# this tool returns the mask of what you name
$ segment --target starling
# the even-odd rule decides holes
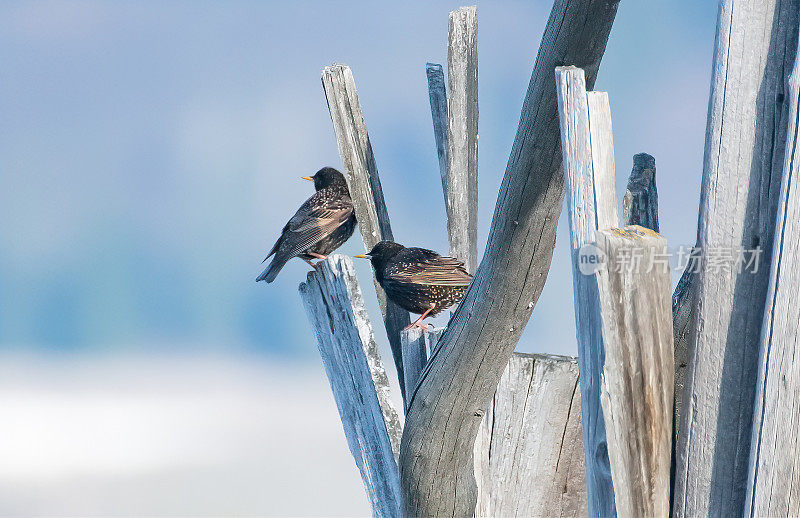
[[[340,172],[333,168],[327,167],[320,169],[313,177],[301,177],[306,180],[313,181],[316,191],[298,210],[285,226],[280,236],[264,261],[274,254],[273,260],[255,281],[264,280],[268,283],[272,282],[285,264],[293,257],[299,257],[313,267],[312,259],[324,259],[352,236],[356,223],[354,210],[345,178]]]
[[[377,279],[389,299],[408,311],[421,315],[417,320],[406,328],[418,327],[427,330],[427,326],[420,323],[427,316],[434,316],[460,300],[473,277],[465,270],[463,263],[454,258],[441,256],[433,251],[421,248],[407,248],[400,244],[389,241],[382,241],[375,245],[370,252],[356,257],[370,259]]]

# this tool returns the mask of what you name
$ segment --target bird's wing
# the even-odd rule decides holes
[[[281,235],[275,243],[272,248],[262,262],[263,264],[271,256],[276,253],[276,252],[280,247],[283,241],[283,239],[288,229],[289,225],[287,222],[282,231]]]
[[[429,251],[425,251],[413,260],[405,261],[401,259],[391,267],[384,277],[391,282],[402,284],[413,284],[427,286],[468,286],[472,278],[465,269],[463,263],[454,258],[442,256]]]
[[[316,199],[312,196],[297,212],[290,220],[285,227],[280,240],[280,247],[276,242],[276,249],[280,249],[281,253],[291,257],[300,254],[319,241],[328,236],[349,219],[353,213],[353,207],[349,200],[339,199],[324,200]]]

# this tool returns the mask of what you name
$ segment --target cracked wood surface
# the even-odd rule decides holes
[[[481,420],[543,287],[555,242],[555,230],[563,198],[563,181],[553,68],[564,63],[572,63],[585,68],[589,85],[593,85],[619,1],[595,0],[556,0],[546,27],[522,111],[520,123],[500,191],[485,254],[474,279],[425,369],[407,415],[400,455],[400,465],[404,499],[404,511],[407,516],[473,516],[476,504],[473,447]]]
[[[478,483],[478,504],[474,514],[479,518],[506,516],[533,516],[541,518],[583,518],[588,514],[582,441],[577,363],[575,358],[551,355],[514,353],[505,370],[482,423],[475,445],[475,470]]]
[[[744,508],[758,362],[759,345],[768,283],[770,262],[786,136],[788,105],[784,100],[785,80],[794,61],[798,24],[798,1],[758,0],[723,0],[720,5],[714,56],[704,158],[697,246],[704,256],[695,280],[687,373],[681,401],[681,414],[678,426],[673,511],[677,518],[700,516],[741,516]],[[761,268],[755,273],[737,268],[738,250],[759,248],[763,251]]]
[[[590,516],[613,516],[615,512],[614,490],[608,456],[605,425],[600,399],[600,386],[604,355],[597,283],[597,277],[590,272],[583,271],[580,264],[585,258],[581,248],[595,243],[597,229],[618,227],[614,175],[613,151],[605,151],[599,143],[604,142],[606,147],[612,147],[610,116],[607,99],[601,106],[606,108],[600,111],[596,102],[592,103],[586,90],[584,70],[573,66],[555,68],[557,88],[562,149],[570,232],[570,252],[573,274],[573,294],[580,373],[587,486]]]
[[[657,233],[639,226],[627,226],[619,229],[599,230],[597,234],[597,246],[606,259],[597,274],[605,360],[603,369],[601,399],[606,430],[617,512],[624,517],[667,517],[669,513],[674,371],[673,358],[672,316],[670,298],[671,279],[666,256],[666,240]]]
[[[388,378],[383,367],[351,259],[337,254],[319,262],[318,270],[309,272],[306,282],[298,287],[310,322],[315,331],[318,347],[342,423],[349,448],[355,460],[375,517],[400,517],[401,491],[396,459],[401,433],[399,418],[391,400]]]
[[[451,256],[461,260],[469,273],[474,274],[477,267],[477,215],[478,193],[478,78],[477,33],[477,10],[475,6],[463,7],[450,13],[448,41],[448,77],[449,95],[447,99],[448,130],[447,134],[448,162],[445,192],[448,234]]]
[[[786,93],[789,104],[789,119],[768,292],[761,337],[759,369],[757,381],[747,490],[744,516],[752,518],[763,516],[784,517],[800,516],[800,358],[797,353],[800,348],[800,230],[800,194],[797,183],[800,178],[800,157],[798,147],[798,115],[800,88],[800,55],[796,55],[794,67]]]

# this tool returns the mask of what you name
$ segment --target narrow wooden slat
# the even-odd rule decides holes
[[[474,275],[477,267],[477,205],[478,183],[477,175],[478,139],[478,102],[477,19],[476,6],[460,8],[450,13],[449,27],[448,68],[449,95],[448,100],[448,154],[447,180],[445,184],[450,255],[463,261],[468,271]]]
[[[658,217],[658,199],[656,183],[656,169],[655,158],[646,153],[640,153],[633,156],[633,168],[629,178],[627,188],[623,200],[623,219],[625,225],[638,225],[659,232]]]
[[[429,351],[434,351],[444,329],[440,328],[432,329],[425,331],[419,328],[412,328],[401,332],[401,342],[403,349],[404,375],[404,380],[406,392],[409,396],[408,401],[412,398],[414,391],[427,362]],[[409,410],[406,406],[405,411]]]
[[[335,132],[338,146],[360,230],[366,252],[381,240],[394,240],[383,195],[380,180],[351,70],[347,65],[335,64],[324,68],[322,75],[322,82]],[[387,299],[381,287],[375,279],[375,286],[394,360],[404,401],[405,397],[400,331],[411,322],[407,312]]]
[[[430,105],[438,160],[445,202],[447,205],[448,147],[448,113],[446,87],[442,64],[426,63],[426,70]]]
[[[306,282],[300,285],[299,290],[310,322],[316,333],[318,346],[337,406],[349,447],[358,467],[375,516],[386,517],[400,517],[401,489],[395,454],[399,445],[401,428],[398,415],[391,402],[388,378],[382,365],[351,259],[340,255],[333,255],[321,263],[316,272],[310,272]]]
[[[761,337],[748,481],[744,516],[751,518],[765,516],[786,518],[800,515],[800,354],[800,248],[800,191],[797,183],[800,179],[800,155],[798,131],[800,84],[800,52],[798,52],[786,92],[789,104],[788,127],[767,298]]]
[[[573,269],[574,302],[578,345],[586,473],[590,516],[614,516],[614,494],[607,451],[605,426],[600,401],[600,379],[604,356],[596,277],[581,271],[579,264],[581,248],[595,242],[600,214],[612,214],[612,208],[601,209],[595,203],[606,203],[615,198],[607,195],[596,196],[598,187],[612,185],[614,181],[595,176],[590,143],[590,123],[584,74],[580,68],[570,66],[555,68],[563,160],[571,240],[570,247]],[[599,175],[613,173],[600,165],[597,171]],[[618,226],[611,222],[605,221],[604,226]]]
[[[615,165],[610,105],[607,92],[586,92],[589,118],[589,127],[592,163],[592,174],[595,184],[595,193],[597,217],[597,228],[601,229],[619,226],[615,182]]]
[[[741,516],[744,510],[761,331],[769,277],[769,256],[772,250],[784,154],[789,103],[784,98],[784,82],[795,59],[798,25],[797,3],[774,0],[723,0],[720,5],[705,145],[697,246],[704,256],[695,281],[686,380],[681,400],[682,414],[678,429],[673,510],[676,517],[715,516]],[[739,252],[757,248],[763,249],[762,268],[756,273],[738,269]]]
[[[593,84],[618,6],[618,1],[598,0],[555,0],[546,26],[522,109],[519,125],[499,193],[485,252],[475,277],[458,307],[423,373],[406,417],[400,456],[405,513],[410,516],[473,516],[476,504],[473,447],[485,411],[544,286],[555,242],[555,230],[563,202],[563,189],[554,67],[565,62],[585,66],[587,84]]]
[[[666,518],[669,514],[673,395],[673,345],[670,294],[671,281],[665,239],[651,230],[636,226],[628,226],[620,229],[599,230],[597,234],[597,247],[605,260],[597,275],[605,357],[601,395],[617,511],[620,516]]]
[[[584,518],[588,513],[580,418],[580,392],[578,388],[578,368],[575,358],[548,355],[515,353],[506,368],[484,418],[475,445],[475,459],[479,498],[475,513],[480,518],[503,516],[529,516],[543,518],[571,517]]]

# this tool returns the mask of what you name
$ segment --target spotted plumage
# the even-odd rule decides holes
[[[378,281],[386,293],[388,298],[409,312],[423,315],[411,326],[426,327],[418,323],[428,315],[434,316],[459,301],[473,277],[465,270],[463,263],[454,258],[442,256],[432,251],[421,248],[408,248],[390,241],[381,241],[365,256],[370,258]]]
[[[313,180],[316,191],[297,211],[283,229],[281,235],[267,256],[264,261],[274,254],[272,262],[255,281],[264,280],[268,283],[272,282],[285,264],[293,257],[299,257],[313,266],[312,259],[323,259],[349,239],[353,233],[356,222],[353,206],[344,176],[335,169],[328,167],[319,170],[313,177],[304,177],[304,179]]]

